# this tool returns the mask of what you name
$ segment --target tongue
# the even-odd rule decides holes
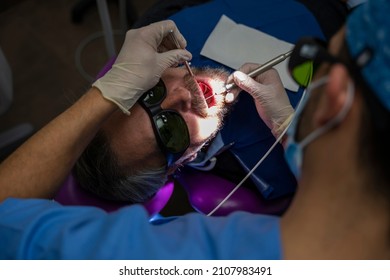
[[[215,105],[215,101],[213,92],[211,88],[206,84],[202,82],[198,82],[199,86],[203,93],[207,103],[208,107],[211,107]]]

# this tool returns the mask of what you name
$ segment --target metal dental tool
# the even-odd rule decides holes
[[[289,52],[282,54],[263,64],[249,73],[247,75],[253,78],[254,77],[260,74],[265,72],[270,69],[274,66],[278,64],[283,61],[291,55],[292,51],[289,51]],[[225,85],[226,92],[230,91],[232,88],[236,87],[236,84],[233,82]]]
[[[169,37],[170,35],[170,38],[174,43],[178,49],[181,49],[181,47],[175,36],[172,29],[171,31],[170,29]],[[189,65],[188,61],[185,61],[184,63],[189,73],[192,77],[195,77]]]

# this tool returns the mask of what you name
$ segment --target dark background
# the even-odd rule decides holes
[[[92,35],[102,31],[101,24],[95,1],[88,1],[88,8],[82,13],[78,13],[78,24],[72,20],[72,10],[79,6],[82,1],[74,0],[0,0],[0,46],[11,68],[13,79],[13,100],[8,110],[0,116],[0,134],[5,131],[21,123],[30,123],[36,131],[64,110],[89,87],[90,83],[80,72],[76,66],[76,50],[81,47],[82,42]],[[84,46],[79,62],[89,76],[95,76],[108,60],[103,37],[99,37]],[[133,0],[128,13],[140,17],[157,0]],[[108,3],[113,29],[121,29],[119,18],[118,1],[109,0]],[[121,44],[124,37],[119,34],[115,36],[117,49]],[[129,19],[128,26],[133,23]]]

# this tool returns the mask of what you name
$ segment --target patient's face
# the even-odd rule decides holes
[[[174,109],[183,117],[186,122],[190,136],[190,146],[183,155],[170,170],[170,173],[179,166],[194,159],[199,151],[215,134],[221,126],[223,117],[227,110],[223,95],[213,95],[212,92],[220,92],[229,73],[219,69],[193,69],[197,83],[199,83],[203,92],[197,90],[199,87],[193,81],[185,68],[170,68],[165,71],[161,77],[165,84],[167,89],[167,96],[160,106],[164,109]],[[164,156],[157,144],[150,119],[145,110],[137,103],[131,110],[130,117],[119,111],[113,114],[108,121],[104,124],[103,129],[110,142],[111,147],[113,151],[117,156],[120,165],[134,169],[134,167],[147,168],[154,168],[163,166],[165,162]]]

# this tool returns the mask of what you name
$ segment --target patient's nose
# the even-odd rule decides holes
[[[189,111],[191,108],[191,92],[187,89],[184,87],[177,87],[172,90],[168,92],[166,97],[161,105],[162,109],[172,109],[183,112]]]

